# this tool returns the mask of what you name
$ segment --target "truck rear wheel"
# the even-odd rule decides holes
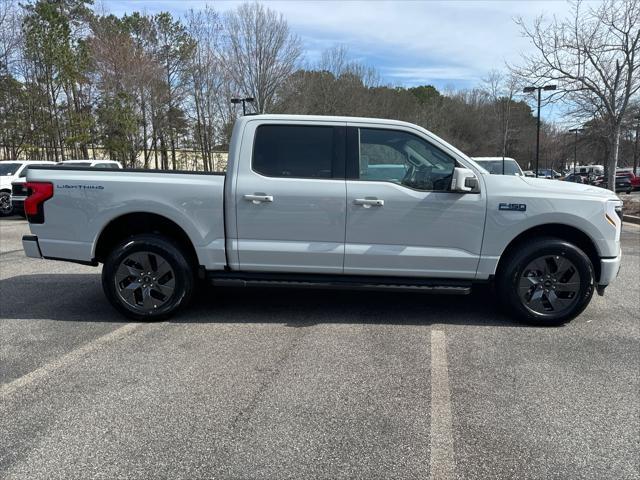
[[[506,310],[515,317],[528,323],[550,326],[563,324],[578,316],[587,306],[593,294],[595,277],[592,263],[585,253],[573,244],[557,238],[546,237],[532,240],[519,246],[505,261],[501,266],[496,279],[497,293]]]
[[[104,291],[111,304],[124,315],[137,321],[150,321],[164,319],[189,302],[194,288],[194,271],[179,247],[165,237],[153,234],[133,236],[119,244],[109,255],[105,261],[102,273],[102,282]]]

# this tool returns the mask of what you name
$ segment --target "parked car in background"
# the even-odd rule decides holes
[[[619,170],[615,173],[617,178],[618,176],[627,178],[631,184],[632,190],[636,190],[640,189],[640,176],[636,175],[631,169],[627,170]]]
[[[60,166],[85,167],[99,168],[110,169],[121,169],[123,168],[121,163],[117,161],[107,160],[67,160],[56,163]]]
[[[562,174],[552,169],[540,169],[542,170],[538,170],[538,178],[553,179],[557,179],[562,177]]]
[[[596,176],[596,177],[604,175],[604,165],[577,165],[575,168],[576,173],[587,175]]]
[[[478,164],[484,168],[491,174],[524,176],[524,173],[515,159],[508,157],[472,157]]]
[[[25,181],[26,169],[24,169],[22,174],[15,180],[11,184],[11,193],[10,202],[13,213],[18,215],[25,216],[24,209],[24,202],[29,193],[25,186],[26,180]],[[67,160],[60,162],[33,162],[41,165],[43,164],[74,168],[83,167],[103,169],[123,169],[120,162],[108,160]]]
[[[523,173],[525,177],[535,177],[535,172],[534,172],[530,170],[525,170]]]
[[[32,165],[54,165],[56,162],[42,161],[2,161],[0,164],[0,217],[8,216],[14,214],[10,199],[12,186],[12,182],[19,178],[24,178],[26,174],[28,166]]]
[[[565,181],[583,184],[587,184],[589,183],[588,176],[581,174],[576,173],[576,174],[572,173],[568,175],[563,179]]]
[[[104,294],[118,311],[139,321],[165,318],[190,301],[198,278],[206,278],[214,284],[243,286],[276,285],[408,290],[430,293],[468,294],[476,284],[495,282],[498,300],[517,318],[545,325],[564,323],[582,312],[596,290],[601,295],[617,274],[621,260],[622,202],[612,192],[590,186],[509,175],[492,175],[458,149],[419,126],[394,120],[325,116],[259,115],[239,117],[233,130],[226,173],[124,170],[104,172],[96,169],[47,167],[29,170],[27,185],[32,191],[25,204],[31,234],[22,238],[25,251],[29,257],[74,261],[96,266],[101,263]]]
[[[620,176],[616,175],[615,180],[615,191],[618,192],[631,193],[633,189],[630,180],[625,176]],[[606,177],[602,176],[597,176],[591,183],[592,185],[603,188],[608,188],[607,183]]]

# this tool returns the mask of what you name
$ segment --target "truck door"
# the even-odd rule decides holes
[[[401,127],[373,128],[369,125],[348,124],[347,187],[347,222],[344,274],[388,275],[455,278],[474,278],[479,262],[484,228],[486,199],[484,193],[454,193],[449,190],[456,159],[416,130]]]
[[[342,122],[291,122],[264,121],[248,123],[242,138],[254,138],[253,144],[243,143],[237,178],[236,195],[237,249],[240,269],[246,271],[329,273],[342,273],[343,268],[346,213],[345,152],[346,123]]]

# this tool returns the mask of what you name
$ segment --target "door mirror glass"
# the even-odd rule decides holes
[[[475,193],[479,192],[479,182],[473,171],[469,169],[460,167],[456,167],[453,173],[453,177],[451,185],[451,190],[455,192],[468,193]]]

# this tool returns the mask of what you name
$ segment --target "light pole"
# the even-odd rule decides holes
[[[525,87],[523,90],[524,93],[529,93],[533,92],[537,90],[537,132],[536,151],[535,174],[536,178],[538,177],[539,157],[540,131],[540,126],[541,122],[540,120],[541,98],[541,90],[556,90],[558,86],[554,85],[546,85],[537,87],[531,86]]]
[[[577,152],[578,134],[584,131],[584,129],[582,128],[575,128],[568,131],[571,133],[575,133],[574,152],[574,165],[573,169],[574,177],[576,173],[577,157]]]
[[[640,156],[639,147],[640,125],[640,115],[638,115],[633,118],[637,121],[636,130],[634,150],[634,164],[633,174],[637,176],[638,166],[638,161]]]
[[[255,99],[252,97],[245,97],[243,98],[231,98],[230,100],[232,104],[235,104],[242,103],[243,113],[243,115],[246,115],[246,105],[244,104],[254,102]]]

